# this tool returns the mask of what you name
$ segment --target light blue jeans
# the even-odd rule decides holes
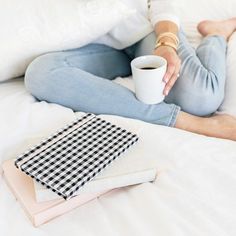
[[[95,44],[91,44],[81,48],[71,50],[49,53],[36,58],[29,66],[25,75],[25,85],[29,92],[39,100],[43,100],[52,103],[56,103],[70,108],[76,111],[90,112],[96,114],[110,114],[137,119],[156,124],[168,126],[174,126],[180,109],[191,114],[199,116],[205,116],[215,112],[222,102],[224,96],[226,57],[227,44],[225,38],[218,36],[213,36],[205,38],[196,50],[191,47],[182,31],[179,33],[180,41],[180,46],[178,52],[182,62],[180,77],[165,100],[165,102],[153,105],[147,105],[137,100],[134,93],[123,86],[116,84],[112,80],[119,76],[125,77],[131,74],[130,61],[138,56],[152,54],[156,38],[155,33],[152,33],[142,40],[134,45],[123,50],[117,50],[104,45]]]

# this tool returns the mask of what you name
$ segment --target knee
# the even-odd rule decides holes
[[[206,116],[216,112],[222,103],[224,98],[224,87],[223,78],[217,78],[214,74],[202,69],[198,71],[198,75],[194,73],[192,74],[193,78],[191,79],[188,78],[187,75],[182,76],[173,88],[170,94],[170,99],[172,103],[175,103],[181,107],[183,111],[187,112],[194,115],[201,116]]]
[[[33,60],[26,69],[25,76],[24,80],[26,89],[33,95],[36,97],[45,89],[45,87],[47,79],[49,73],[52,69],[54,62],[55,59],[53,53],[52,54],[48,54],[42,55]]]
[[[187,112],[193,115],[200,116],[207,116],[216,112],[222,103],[223,101],[224,95],[222,94],[217,94],[209,93],[205,92],[207,93],[198,94],[194,95],[195,94],[190,94],[192,95],[188,96],[188,99],[182,100],[179,101],[181,107],[183,111]]]

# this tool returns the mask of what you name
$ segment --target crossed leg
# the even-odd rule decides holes
[[[211,37],[205,39],[196,52],[189,46],[182,35],[182,40],[183,50],[180,51],[180,56],[185,64],[182,68],[181,77],[167,98],[165,102],[155,105],[147,105],[139,102],[131,91],[111,81],[117,76],[125,76],[130,74],[130,59],[124,52],[113,49],[103,45],[89,45],[83,48],[61,52],[51,53],[42,56],[33,61],[27,69],[25,77],[25,83],[28,90],[38,99],[60,104],[73,109],[88,112],[119,115],[142,120],[148,122],[161,125],[171,126],[193,132],[210,136],[229,139],[236,140],[236,121],[233,117],[226,115],[203,118],[193,115],[192,114],[203,115],[208,115],[216,110],[221,102],[224,95],[225,71],[224,67],[225,63],[226,42],[218,31],[214,35],[211,31]],[[220,51],[218,57],[223,56],[222,61],[218,67],[214,67],[211,54],[216,52],[209,45],[208,40],[214,41]],[[182,106],[182,109],[192,113],[190,114],[179,110],[178,104]],[[176,104],[167,104],[166,102],[172,102]],[[208,53],[204,52],[207,47]],[[194,73],[190,74],[193,68]],[[185,84],[188,89],[185,89]]]

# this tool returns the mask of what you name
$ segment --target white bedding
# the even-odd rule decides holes
[[[158,170],[158,177],[155,183],[149,183],[112,191],[87,204],[36,229],[32,226],[18,203],[8,189],[0,175],[0,235],[5,236],[23,235],[28,236],[46,236],[53,235],[62,236],[66,235],[75,236],[79,235],[86,236],[130,235],[193,236],[236,236],[236,230],[236,146],[235,142],[201,136],[171,128],[157,126],[134,120],[111,116],[102,116],[105,118],[137,133],[140,137],[140,141],[133,150],[133,154],[143,157]],[[73,113],[72,110],[56,105],[43,102],[38,102],[29,94],[25,90],[22,78],[0,84],[0,162],[12,158],[57,129],[75,118],[77,114]],[[230,16],[233,0],[226,0],[224,4],[229,11],[221,11],[222,0],[210,0],[218,7],[216,11],[208,10],[215,19],[215,12],[221,17]],[[236,70],[232,64],[236,57],[234,52],[234,60],[230,60],[230,77],[236,74]],[[198,36],[192,31],[191,40],[194,44],[198,42]],[[131,81],[119,79],[118,81],[130,87]],[[228,107],[231,103],[227,103],[227,109],[235,112],[236,107]],[[197,6],[193,5],[192,11]],[[200,4],[204,0],[198,0]]]
[[[236,146],[234,142],[201,136],[166,127],[157,126],[134,120],[111,116],[102,116],[105,118],[137,133],[140,137],[140,142],[133,150],[133,154],[141,156],[147,160],[150,164],[158,169],[158,177],[155,183],[150,183],[113,191],[45,225],[38,229],[34,229],[24,214],[20,206],[9,191],[1,177],[0,182],[0,227],[1,235],[5,236],[22,234],[27,235],[64,235],[69,231],[71,236],[76,235],[176,235],[236,235],[235,218],[236,206],[235,202],[236,192]],[[0,108],[2,112],[0,118],[1,141],[0,152],[1,160],[12,158],[27,148],[66,123],[74,119],[76,115],[69,109],[53,104],[48,104],[44,102],[37,102],[25,91],[23,79],[13,80],[0,85]]]

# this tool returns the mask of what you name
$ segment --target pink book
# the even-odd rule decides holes
[[[33,181],[31,177],[28,176],[21,171],[15,167],[14,160],[9,160],[4,162],[2,166],[5,180],[11,190],[19,202],[22,206],[27,215],[35,227],[45,223],[75,208],[88,202],[109,191],[109,190],[104,191],[96,193],[90,193],[92,194],[87,193],[74,197],[69,200],[60,199],[38,203],[36,201]]]

